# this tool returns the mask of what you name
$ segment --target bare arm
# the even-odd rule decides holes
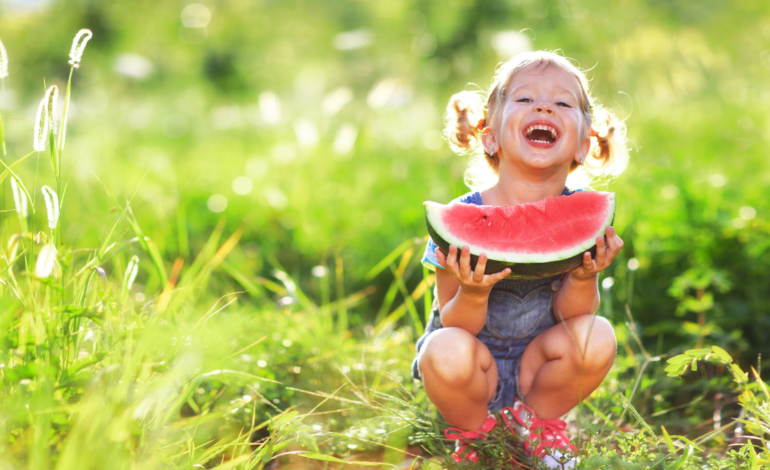
[[[486,255],[481,254],[475,270],[470,271],[470,252],[467,246],[463,248],[460,261],[457,261],[457,248],[450,245],[449,256],[445,256],[440,249],[436,250],[438,261],[445,269],[437,269],[436,277],[439,309],[443,326],[462,328],[475,336],[479,333],[485,324],[489,294],[494,284],[509,274],[511,270],[507,269],[497,274],[485,275]]]
[[[597,253],[596,258],[592,259],[590,253],[586,252],[583,259],[583,264],[569,273],[565,274],[561,288],[557,291],[553,303],[554,313],[557,321],[563,321],[579,315],[590,315],[596,312],[599,306],[600,298],[598,287],[598,273],[607,268],[623,246],[623,241],[616,234],[613,227],[607,227],[605,244],[605,237],[597,237]]]

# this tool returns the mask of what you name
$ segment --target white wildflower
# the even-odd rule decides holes
[[[28,213],[27,199],[23,191],[14,177],[11,177],[11,185],[14,201],[16,212],[20,215],[25,218],[27,217]]]
[[[47,186],[43,186],[41,190],[43,194],[46,206],[49,228],[55,229],[59,219],[59,202],[57,193],[54,190]]]
[[[56,249],[53,244],[49,243],[44,245],[38,256],[35,267],[35,273],[36,277],[43,279],[51,276],[56,262],[56,256],[57,254]]]
[[[139,260],[138,256],[134,255],[130,260],[124,275],[124,283],[126,291],[130,291],[131,288],[138,273],[138,266]]]
[[[0,80],[8,76],[8,61],[7,52],[1,40],[0,43]]]
[[[39,105],[35,121],[33,148],[37,151],[44,151],[49,134],[49,127],[55,134],[56,130],[54,116],[56,109],[58,94],[58,88],[55,84],[49,87]]]
[[[92,32],[88,29],[81,29],[75,36],[69,56],[70,57],[69,64],[75,68],[79,68],[80,63],[86,45],[92,36]]]

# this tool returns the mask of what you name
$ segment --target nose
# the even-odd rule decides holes
[[[535,104],[533,110],[537,113],[554,114],[554,111],[552,107],[546,102],[542,102]]]

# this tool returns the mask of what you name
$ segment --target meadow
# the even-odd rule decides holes
[[[432,299],[433,276],[420,265],[425,240],[422,201],[446,202],[468,191],[462,181],[466,160],[451,153],[441,134],[443,108],[452,92],[487,87],[496,64],[525,49],[558,49],[589,70],[596,98],[626,119],[632,151],[630,167],[615,180],[592,182],[592,187],[616,192],[619,203],[615,226],[627,245],[603,277],[601,314],[614,325],[620,350],[609,377],[568,419],[582,453],[580,468],[751,469],[769,466],[770,395],[761,376],[770,338],[767,279],[770,274],[767,187],[770,177],[766,151],[769,132],[770,8],[762,2],[557,1],[334,1],[102,2],[0,2],[0,140],[2,144],[0,286],[0,469],[215,468],[339,468],[343,466],[455,469],[440,419],[408,369]],[[502,434],[485,446],[478,468],[502,468],[514,450]]]

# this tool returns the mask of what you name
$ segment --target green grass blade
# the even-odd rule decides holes
[[[400,291],[404,299],[405,304],[413,322],[417,335],[420,336],[424,333],[424,325],[423,325],[410,294],[405,285],[402,277],[391,264],[391,269],[394,275]]]
[[[409,248],[418,243],[422,243],[422,240],[418,238],[417,239],[413,238],[404,241],[396,248],[387,255],[370,270],[364,277],[365,280],[371,280],[381,272],[384,270]]]
[[[239,271],[226,261],[222,261],[219,266],[229,275],[242,286],[244,287],[253,298],[261,298],[265,296],[264,289],[260,286],[249,280],[247,276]]]
[[[648,433],[657,441],[657,436],[652,429],[642,417],[639,413],[626,397],[619,392],[616,396],[620,401],[623,406],[632,413],[632,414]]]
[[[71,93],[71,87],[72,79],[74,71],[74,67],[70,67],[70,71],[66,90],[64,102],[62,115],[61,130],[59,138],[59,153],[61,154],[64,148],[67,128],[68,111]]]
[[[161,283],[165,284],[167,280],[167,274],[162,257],[156,246],[149,238],[145,236],[140,226],[131,212],[130,205],[126,205],[130,216],[126,219],[138,238],[140,244],[149,256],[158,275]]]

